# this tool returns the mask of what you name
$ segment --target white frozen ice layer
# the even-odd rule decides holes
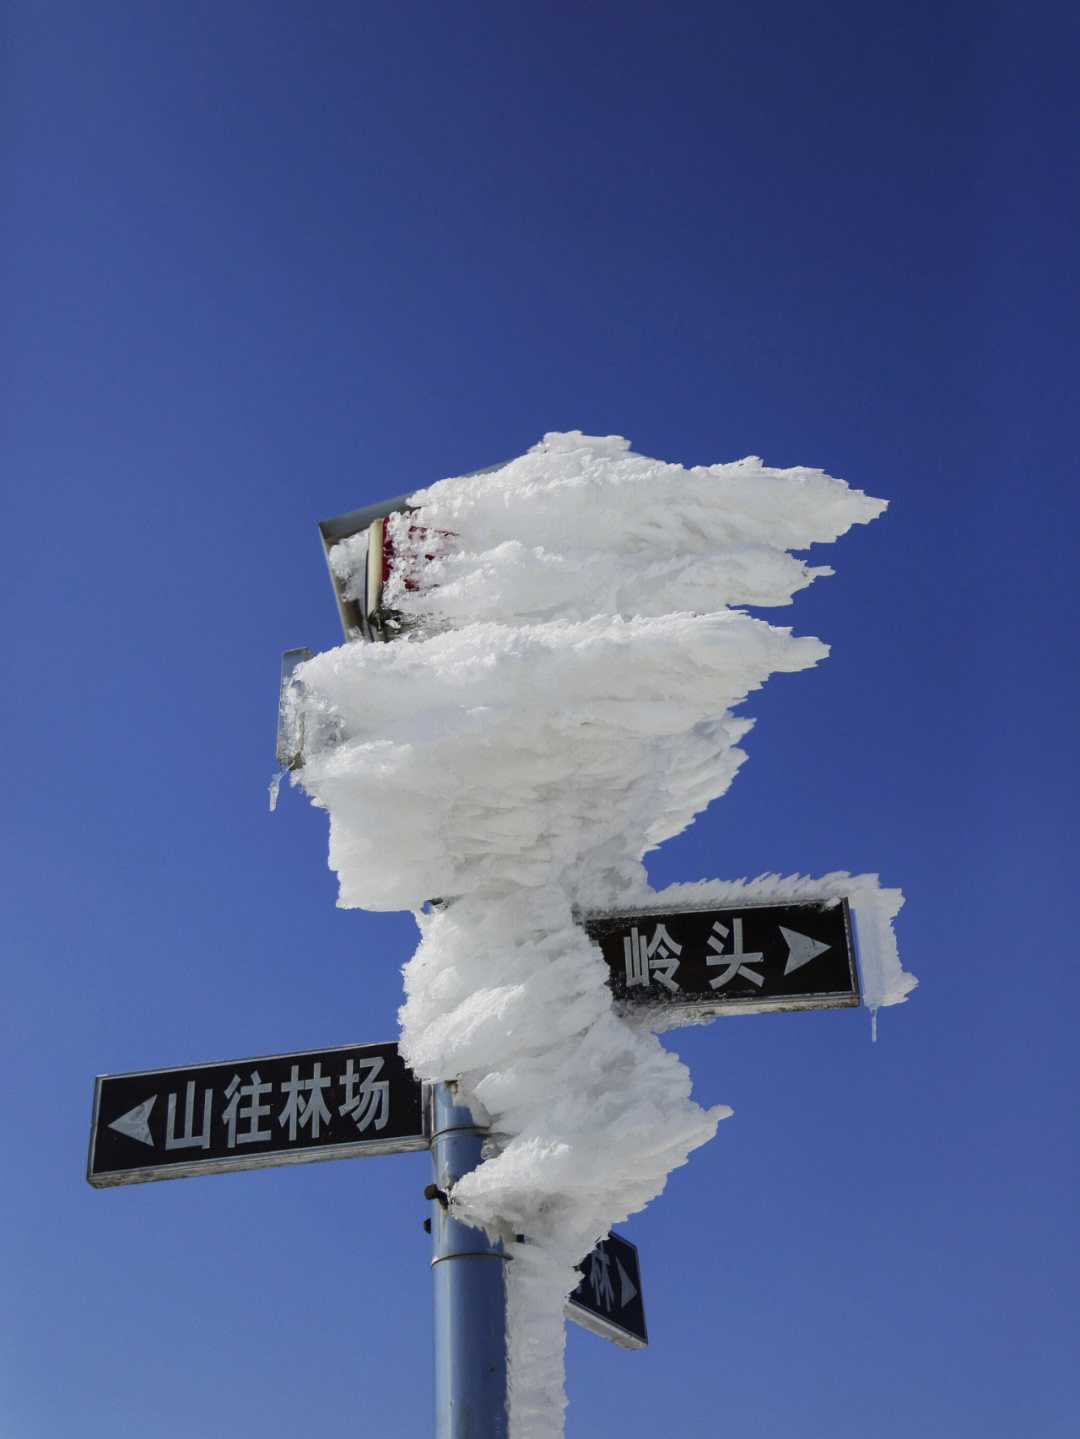
[[[650,1034],[638,1031],[614,1016],[600,952],[576,925],[563,887],[507,887],[500,893],[468,896],[420,918],[423,942],[405,969],[407,1000],[402,1013],[405,1054],[418,1074],[455,1078],[477,1114],[491,1120],[493,1156],[454,1187],[451,1203],[459,1216],[502,1236],[513,1259],[508,1268],[509,1393],[512,1435],[543,1439],[562,1433],[564,1307],[579,1277],[572,1268],[608,1230],[659,1194],[669,1172],[712,1135],[726,1107],[703,1110],[691,1100],[689,1071]]]
[[[491,1157],[454,1187],[450,1202],[457,1215],[507,1238],[511,1433],[514,1439],[556,1439],[563,1429],[563,1305],[577,1278],[572,1267],[609,1229],[661,1192],[668,1173],[712,1134],[727,1109],[703,1110],[691,1100],[689,1072],[650,1033],[614,1015],[601,953],[574,921],[574,912],[649,903],[642,855],[681,830],[728,786],[745,756],[740,743],[753,722],[735,711],[771,674],[814,666],[827,647],[746,614],[739,606],[781,605],[819,573],[787,552],[826,542],[880,513],[884,505],[813,469],[772,470],[756,460],[689,470],[632,455],[625,440],[551,434],[529,454],[495,471],[442,482],[414,495],[409,519],[390,522],[393,561],[385,597],[412,625],[392,644],[349,643],[297,668],[291,704],[303,724],[304,765],[292,776],[330,816],[330,863],[339,875],[341,905],[417,911],[422,943],[406,968],[401,1046],[416,1073],[429,1080],[448,1080],[492,1129]],[[815,887],[814,898],[848,894],[856,909],[868,1003],[894,1003],[905,990],[890,933],[899,893],[879,890],[865,877],[775,883]],[[350,585],[364,547],[344,545],[330,557],[337,575]],[[747,887],[707,885],[694,891],[706,903]],[[424,902],[438,896],[446,905],[421,914]]]
[[[298,668],[309,732],[316,717],[336,735],[336,745],[308,753],[299,778],[310,796],[330,813],[330,863],[339,875],[341,904],[375,909],[420,907],[426,898],[559,883],[575,901],[597,890],[611,894],[640,875],[640,858],[648,848],[681,831],[708,802],[724,791],[745,756],[737,744],[752,723],[730,711],[772,673],[811,666],[827,652],[823,645],[737,612],[627,620],[606,616],[514,628],[490,623],[386,645],[347,645],[317,656]]]
[[[834,540],[854,523],[867,523],[886,506],[815,469],[770,469],[754,457],[730,464],[687,468],[634,455],[622,438],[550,434],[526,455],[498,469],[440,482],[411,496],[414,513],[390,520],[391,542],[398,541],[385,599],[412,619],[459,625],[490,619],[508,625],[555,618],[583,619],[598,614],[631,616],[789,604],[794,593],[831,569],[810,567],[787,552]],[[331,564],[352,599],[361,593],[367,543],[362,535],[340,542],[331,552]],[[412,589],[409,531],[418,524],[437,537],[423,587]]]

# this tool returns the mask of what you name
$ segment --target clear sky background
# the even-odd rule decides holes
[[[728,794],[649,862],[653,882],[851,869],[903,888],[900,955],[921,984],[905,1005],[881,1013],[875,1046],[865,1010],[741,1017],[666,1037],[692,1068],[697,1098],[736,1111],[624,1233],[639,1246],[651,1347],[629,1354],[570,1327],[567,1436],[719,1435],[727,1439],[1070,1439],[1078,1430],[1076,712],[1077,10],[1067,3],[584,3],[71,3],[13,0],[2,16],[2,412],[4,653],[3,1342],[0,1430],[14,1439],[266,1439],[425,1436],[431,1432],[431,1317],[422,1153],[95,1191],[83,1180],[93,1075],[393,1038],[412,917],[336,910],[324,817],[293,791],[268,812],[280,651],[341,638],[315,525],[325,517],[523,452],[552,429],[625,434],[639,453],[689,464],[740,459],[817,466],[891,502],[885,517],[809,558],[837,569],[773,617],[834,647],[815,671],[775,678],[750,702],[749,759]]]

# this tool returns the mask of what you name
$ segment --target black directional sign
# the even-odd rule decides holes
[[[625,1348],[642,1348],[648,1344],[636,1247],[612,1232],[577,1266],[582,1276],[577,1289],[570,1295],[567,1307],[567,1318]]]
[[[585,916],[582,921],[585,931],[599,944],[610,970],[609,981],[617,1002],[627,1007],[652,1009],[669,1022],[708,1018],[721,1013],[856,1006],[861,1002],[849,903],[842,899],[833,904],[778,904]]]
[[[406,1066],[393,1042],[322,1050],[131,1074],[99,1076],[96,1081],[87,1179],[95,1187],[371,1154],[405,1152],[429,1147],[423,1087]]]

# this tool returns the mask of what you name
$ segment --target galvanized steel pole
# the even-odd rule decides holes
[[[506,1335],[504,1257],[500,1245],[493,1245],[482,1231],[453,1219],[439,1196],[432,1204],[435,1373],[435,1439],[507,1439]],[[437,1189],[445,1194],[462,1175],[479,1166],[485,1133],[467,1108],[456,1105],[448,1083],[433,1086],[431,1150]]]

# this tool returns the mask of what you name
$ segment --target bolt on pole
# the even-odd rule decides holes
[[[479,1166],[486,1132],[477,1125],[469,1109],[456,1104],[449,1084],[433,1085],[431,1150],[436,1183],[432,1207],[435,1373],[435,1439],[507,1439],[505,1256],[500,1245],[491,1243],[484,1232],[452,1218],[444,1198],[459,1177]]]

